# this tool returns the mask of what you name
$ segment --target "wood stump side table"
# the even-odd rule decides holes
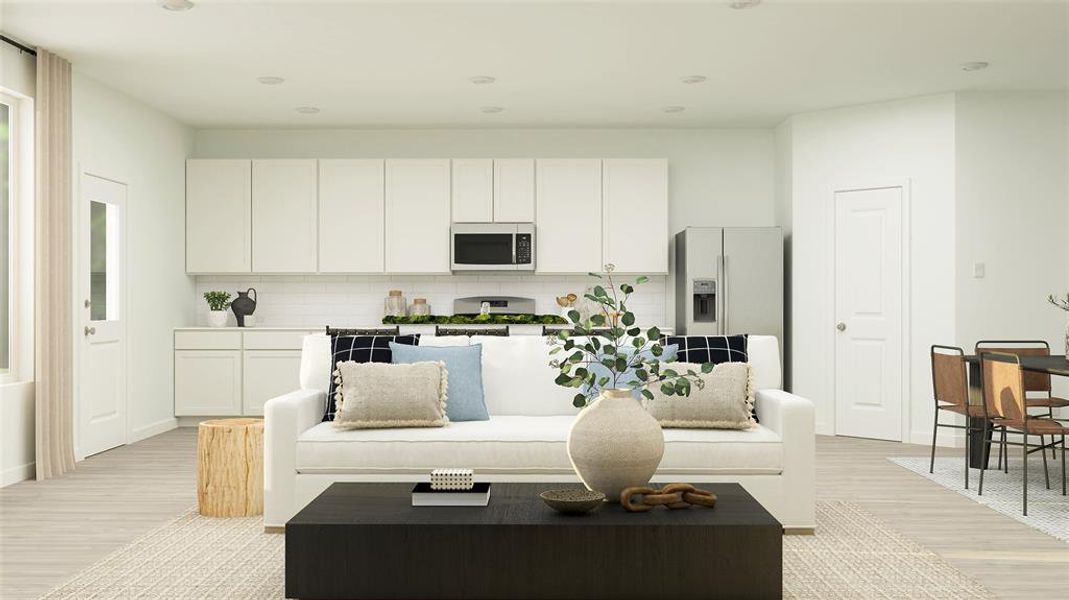
[[[197,452],[197,486],[198,510],[201,515],[215,517],[234,517],[259,515],[263,513],[263,419],[236,418],[203,421],[199,424]]]

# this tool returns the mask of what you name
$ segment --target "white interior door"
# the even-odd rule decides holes
[[[836,433],[841,435],[901,441],[904,394],[903,369],[903,272],[902,215],[905,196],[903,186],[835,191],[835,306],[836,322],[835,395]]]
[[[81,218],[80,286],[82,311],[78,336],[81,340],[80,363],[80,378],[78,386],[79,454],[87,456],[124,444],[126,440],[126,415],[124,315],[124,246],[126,185],[88,174],[82,174],[80,182]]]

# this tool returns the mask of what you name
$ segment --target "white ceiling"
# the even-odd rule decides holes
[[[120,2],[0,0],[0,26],[5,34],[66,56],[84,73],[197,127],[354,127],[617,126],[632,127],[769,126],[796,112],[955,90],[1066,89],[1069,76],[1068,15],[1065,2],[799,2],[768,0],[752,10],[731,10],[725,1],[695,2],[268,2],[199,0],[189,12],[167,12],[150,0]],[[957,66],[964,61],[989,61],[987,70],[966,73]],[[262,86],[255,78],[270,75],[287,78],[280,86]],[[709,77],[705,84],[685,85],[679,78],[695,73]],[[494,75],[495,85],[474,85],[468,80],[474,75]],[[319,115],[297,114],[295,106],[319,106]],[[481,106],[504,106],[500,114],[482,114]],[[687,107],[681,114],[663,113],[670,104]]]

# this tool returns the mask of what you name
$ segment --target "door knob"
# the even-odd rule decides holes
[[[836,325],[836,329],[841,332],[846,330],[847,326],[844,322],[838,322]]]
[[[85,326],[84,331],[84,335],[86,336],[93,335],[97,332],[96,331],[95,327],[87,326]]]

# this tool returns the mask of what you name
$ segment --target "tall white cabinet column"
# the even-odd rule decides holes
[[[325,159],[319,161],[319,222],[318,256],[319,273],[382,273],[384,269],[385,188],[384,161],[380,159]]]
[[[251,253],[251,160],[190,159],[186,164],[186,271],[192,273],[247,273],[252,270]]]

